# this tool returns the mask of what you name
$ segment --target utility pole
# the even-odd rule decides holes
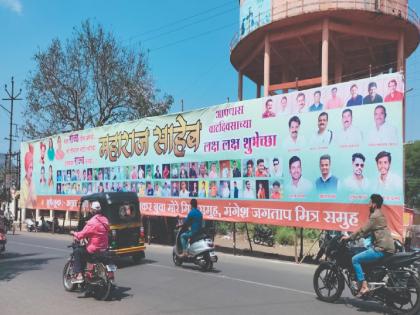
[[[13,131],[13,111],[14,101],[23,100],[19,97],[22,91],[20,88],[19,93],[18,92],[15,96],[14,87],[14,77],[12,77],[11,80],[12,85],[10,93],[8,90],[7,84],[5,84],[5,90],[8,96],[8,98],[3,98],[2,100],[6,101],[10,101],[11,105],[11,107],[10,111],[5,108],[6,107],[0,106],[4,109],[8,112],[9,112],[10,117],[9,130],[9,149],[8,156],[9,158],[8,163],[8,167],[9,181],[11,180],[12,168],[12,153]],[[9,189],[9,196],[10,194],[10,187],[8,187]],[[10,184],[9,182],[9,186],[11,186]]]
[[[181,112],[184,112],[184,102],[182,98],[181,101]]]

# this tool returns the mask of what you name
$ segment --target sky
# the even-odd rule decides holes
[[[3,30],[0,34],[1,47],[0,52],[0,104],[9,109],[10,103],[1,99],[7,97],[4,87],[5,83],[11,89],[11,76],[15,77],[15,91],[22,89],[22,100],[15,103],[15,122],[20,126],[24,124],[24,118],[21,113],[25,103],[25,77],[36,68],[32,58],[36,52],[45,50],[55,37],[64,41],[72,36],[73,28],[80,26],[82,21],[89,19],[93,22],[102,24],[106,30],[111,31],[122,45],[130,48],[147,50],[150,67],[156,86],[164,92],[173,95],[175,102],[169,112],[177,112],[181,110],[181,98],[184,102],[184,111],[224,103],[228,97],[232,101],[237,100],[237,74],[229,59],[230,51],[229,46],[232,39],[239,28],[239,0],[216,0],[208,1],[186,0],[179,1],[169,0],[140,1],[118,0],[66,0],[58,1],[0,0],[0,19]],[[407,95],[406,118],[406,141],[420,139],[420,128],[418,122],[420,115],[420,107],[416,100],[420,97],[420,47],[407,60],[407,89],[412,89]],[[9,128],[9,114],[0,108],[0,153],[7,152]],[[255,84],[244,78],[244,99],[255,98],[256,89]],[[411,0],[409,4],[419,15],[420,1]],[[19,139],[13,143],[13,150],[17,151],[23,135],[19,130]]]

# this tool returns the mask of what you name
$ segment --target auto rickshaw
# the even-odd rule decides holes
[[[141,222],[141,216],[138,198],[136,194],[132,192],[109,192],[107,193],[97,193],[81,197],[79,204],[79,217],[78,230],[82,229],[91,216],[90,211],[90,206],[93,201],[98,201],[101,205],[103,214],[108,218],[110,230],[109,235],[109,251],[112,255],[121,256],[131,256],[136,264],[145,256],[145,244],[144,229]]]

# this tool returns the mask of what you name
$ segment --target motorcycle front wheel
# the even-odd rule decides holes
[[[405,282],[406,282],[404,291],[400,291],[395,293],[392,301],[386,301],[387,306],[392,308],[398,312],[399,314],[410,315],[420,314],[420,282],[415,276],[411,275]],[[396,286],[401,286],[403,283],[397,283]]]
[[[70,292],[75,291],[76,287],[76,284],[72,284],[71,279],[73,274],[73,270],[72,261],[68,261],[65,265],[63,271],[63,285],[65,289],[65,290]]]
[[[181,266],[182,264],[182,259],[177,255],[175,255],[177,254],[173,252],[173,261],[176,266]]]
[[[344,289],[344,280],[343,276],[339,274],[337,270],[332,268],[332,266],[328,264],[321,264],[316,270],[314,275],[313,282],[315,292],[318,298],[322,301],[332,303],[339,299]]]
[[[260,244],[261,242],[261,240],[259,236],[255,235],[253,237],[253,242],[256,244]]]

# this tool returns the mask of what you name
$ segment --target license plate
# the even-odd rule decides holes
[[[106,266],[107,270],[107,271],[111,272],[115,272],[117,269],[116,265],[108,265]]]
[[[213,251],[212,251],[209,253],[211,257],[214,256],[216,256],[216,253]]]

